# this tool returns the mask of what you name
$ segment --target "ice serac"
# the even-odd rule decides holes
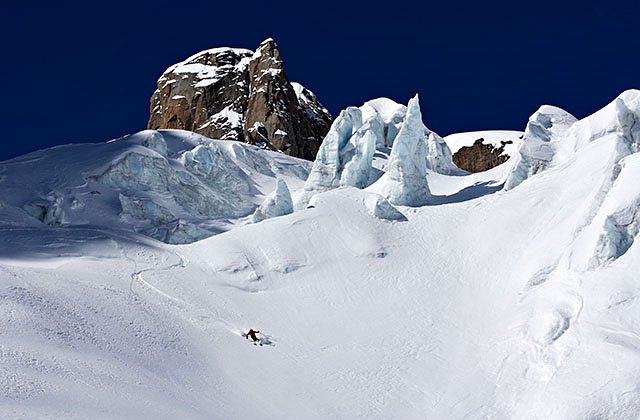
[[[306,201],[312,194],[340,187],[349,186],[362,189],[367,187],[380,178],[386,167],[386,158],[381,165],[379,159],[374,166],[374,155],[377,149],[382,157],[388,154],[397,137],[407,123],[407,107],[386,98],[379,98],[367,102],[359,108],[350,107],[342,111],[332,125],[320,148],[310,175],[305,185]],[[427,128],[418,116],[419,122],[412,121],[415,127],[406,126],[405,131],[413,129],[423,145],[426,168],[442,174],[449,174],[458,170],[452,162],[450,149],[441,137]]]
[[[348,144],[352,147],[345,151],[346,162],[340,178],[340,186],[352,186],[360,189],[365,188],[369,185],[372,168],[372,162],[376,147],[376,143],[378,138],[375,133],[380,127],[378,120],[373,119],[368,121],[355,132]]]
[[[451,151],[443,138],[423,125],[425,132],[427,147],[427,160],[428,168],[435,172],[443,174],[451,174],[457,171],[457,167],[453,163]]]
[[[618,133],[627,149],[626,153],[637,153],[640,149],[640,117],[639,113],[632,110],[627,106],[622,98],[617,98],[615,102],[616,112],[616,117],[618,125]]]
[[[424,128],[419,103],[418,94],[409,101],[405,121],[394,142],[389,159],[389,167],[387,173],[386,195],[390,202],[397,205],[418,206],[425,204],[431,196],[426,177],[427,173],[427,145],[424,140]]]
[[[404,105],[399,104],[387,98],[378,98],[366,102],[361,108],[364,121],[370,120],[377,122],[372,127],[377,139],[376,147],[381,148],[392,147],[396,137],[404,123],[406,117],[407,109]],[[427,143],[427,162],[428,168],[436,172],[444,174],[449,174],[456,171],[456,166],[453,164],[451,152],[444,139],[423,124],[425,142]]]
[[[521,144],[517,154],[513,170],[505,182],[505,189],[512,189],[527,179],[551,166],[558,150],[557,143],[567,134],[570,127],[576,122],[576,118],[567,112],[555,106],[543,105],[530,117],[524,133]]]
[[[356,134],[362,126],[362,113],[357,107],[349,107],[341,112],[332,125],[327,135],[323,141],[318,152],[311,171],[305,185],[305,191],[310,192],[323,192],[340,186],[342,177],[343,171],[350,158],[355,155],[356,145],[351,142],[352,138],[356,141]]]
[[[621,170],[593,223],[601,229],[595,245],[588,267],[592,268],[601,266],[624,255],[633,244],[640,230],[640,184],[638,180],[640,176],[640,154],[634,154],[625,158],[620,162]]]
[[[187,131],[171,130],[158,131],[147,130],[142,132],[103,144],[73,145],[36,152],[40,170],[33,171],[27,157],[25,162],[17,161],[12,164],[10,180],[2,183],[5,190],[14,192],[12,199],[2,199],[6,206],[25,216],[23,223],[53,225],[61,228],[91,225],[134,231],[170,244],[190,243],[228,230],[252,215],[265,198],[261,191],[271,191],[278,182],[276,208],[267,210],[266,215],[273,211],[283,213],[292,207],[285,182],[300,189],[309,173],[310,162],[240,143],[212,140]],[[66,169],[62,174],[58,169],[61,161]],[[0,165],[0,173],[6,168]]]
[[[375,132],[378,141],[376,145],[377,148],[391,147],[404,121],[406,113],[406,106],[397,103],[389,98],[381,97],[366,102],[360,108],[363,115],[363,119],[367,120],[371,119],[376,120],[381,129]]]
[[[293,213],[293,204],[290,192],[284,180],[278,179],[276,184],[276,188],[255,211],[252,217],[252,222],[257,223],[266,219],[285,215]]]
[[[576,154],[598,147],[607,149],[597,157],[605,169],[604,178],[597,186],[584,211],[585,222],[577,232],[574,246],[569,250],[567,259],[573,267],[581,271],[602,269],[619,258],[623,257],[634,244],[640,229],[640,189],[637,181],[640,174],[640,131],[638,127],[640,120],[640,92],[632,90],[623,93],[614,101],[599,111],[575,123],[559,144],[569,143],[571,153],[554,163],[569,161],[568,156],[575,158]]]
[[[328,131],[332,117],[311,91],[296,83],[290,83],[284,71],[284,65],[277,47],[272,38],[262,42],[255,53],[250,50],[234,48],[216,48],[204,51],[170,67],[158,80],[158,86],[151,99],[149,129],[182,129],[196,132],[210,138],[248,142],[309,160],[314,158],[321,141]]]

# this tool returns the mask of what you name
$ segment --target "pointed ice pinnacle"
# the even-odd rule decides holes
[[[425,204],[431,196],[426,177],[427,171],[427,146],[425,140],[425,131],[420,110],[418,94],[409,101],[405,121],[396,137],[390,154],[387,174],[388,178],[387,185],[388,191],[387,196],[391,204],[411,206],[419,206]]]
[[[255,211],[252,217],[252,222],[257,223],[266,219],[285,215],[293,213],[293,204],[290,192],[284,180],[278,178],[276,188]]]

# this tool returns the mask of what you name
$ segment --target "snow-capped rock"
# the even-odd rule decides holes
[[[271,150],[280,150],[290,155],[312,160],[331,123],[332,117],[313,93],[299,84],[290,83],[284,71],[284,66],[278,49],[272,38],[261,43],[256,52],[244,49],[230,48],[216,48],[204,51],[168,68],[158,81],[158,87],[151,99],[149,129],[181,129],[193,131],[211,138],[241,141],[256,144]],[[263,133],[255,131],[256,123],[265,128]]]
[[[264,202],[257,208],[252,217],[253,223],[257,223],[270,218],[277,217],[293,213],[293,203],[290,192],[285,181],[281,179],[277,179],[276,188],[271,194],[267,196]]]
[[[427,145],[424,140],[424,128],[419,103],[418,94],[409,101],[405,120],[395,140],[390,154],[385,188],[386,196],[393,205],[419,206],[425,204],[431,196],[426,177],[427,173]]]

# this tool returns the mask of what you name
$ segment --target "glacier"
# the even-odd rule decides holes
[[[522,139],[511,146],[524,152],[481,174],[433,170],[417,96],[402,113],[402,123],[395,135],[386,120],[356,135],[369,118],[361,108],[362,124],[355,128],[345,118],[343,144],[330,152],[349,157],[337,174],[326,159],[331,188],[315,192],[306,206],[262,223],[250,223],[257,208],[280,211],[279,190],[289,210],[304,194],[311,163],[243,144],[213,140],[181,131],[147,131],[106,143],[59,146],[0,162],[0,418],[17,418],[354,419],[484,418],[550,420],[637,418],[640,414],[640,294],[637,275],[640,270],[640,154],[638,148],[639,91],[629,90],[590,116],[575,121],[557,108],[544,106],[529,120]],[[543,171],[523,164],[525,143],[551,146]],[[340,185],[342,178],[363,179],[361,164],[375,135],[375,148],[369,187]],[[259,329],[267,344],[254,346],[241,335],[250,328]],[[463,133],[443,138],[453,149],[478,135]],[[510,189],[505,184],[519,164],[527,178]],[[494,131],[481,135],[489,141],[514,136],[514,132]],[[391,146],[389,160],[375,162]],[[186,191],[198,191],[198,202]]]
[[[21,226],[41,223],[66,228],[90,225],[129,229],[168,243],[190,243],[228,230],[251,216],[265,197],[258,191],[269,191],[275,188],[278,177],[293,185],[302,185],[308,176],[310,163],[278,153],[265,152],[254,146],[233,142],[214,140],[189,132],[178,130],[147,130],[108,143],[71,145],[40,151],[8,161],[1,167],[7,178],[2,187],[8,194],[4,200],[5,211],[12,209],[27,216],[11,223]],[[30,169],[33,161],[38,161],[39,169],[36,173]],[[56,170],[63,161],[66,171]]]

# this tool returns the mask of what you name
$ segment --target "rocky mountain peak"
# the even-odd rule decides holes
[[[259,58],[262,63],[270,63],[272,68],[282,69],[283,67],[281,56],[278,48],[276,43],[271,37],[261,42],[261,43],[255,52],[253,57],[254,59]]]
[[[152,129],[182,129],[196,132],[211,138],[248,142],[268,149],[281,151],[290,155],[312,160],[329,128],[332,120],[331,115],[312,92],[297,83],[291,83],[284,71],[284,64],[275,41],[269,38],[261,43],[255,52],[246,49],[226,48],[216,48],[204,51],[170,67],[158,80],[158,86],[151,99],[151,113],[148,127]]]

